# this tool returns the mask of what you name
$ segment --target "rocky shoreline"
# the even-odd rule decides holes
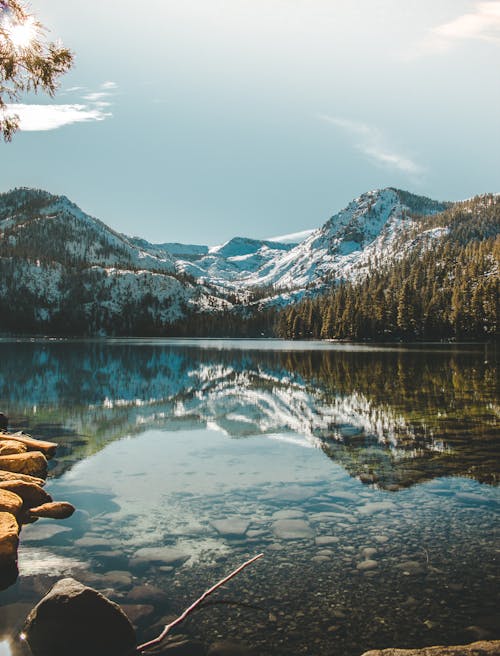
[[[43,489],[47,475],[48,460],[53,457],[57,448],[57,444],[35,439],[21,432],[8,432],[8,419],[0,412],[0,591],[14,583],[18,576],[17,553],[19,542],[19,534],[24,524],[32,523],[42,518],[64,519],[72,515],[75,509],[70,503],[53,501],[52,497]]]

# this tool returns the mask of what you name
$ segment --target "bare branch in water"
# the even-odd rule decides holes
[[[161,643],[173,628],[185,620],[187,616],[199,606],[207,597],[242,571],[242,570],[262,557],[264,554],[260,553],[240,566],[205,592],[175,620],[165,626],[163,630],[158,637],[148,642],[142,644],[137,647],[136,654],[140,654],[149,649]]]

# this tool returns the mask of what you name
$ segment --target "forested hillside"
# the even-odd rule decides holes
[[[468,338],[492,337],[498,334],[500,251],[500,196],[486,195],[460,203],[434,216],[425,217],[418,230],[409,230],[402,240],[414,245],[397,260],[386,265],[372,268],[364,279],[356,281],[336,281],[329,292],[316,298],[309,298],[284,310],[277,320],[276,332],[281,337],[294,339],[309,338],[361,339]],[[442,235],[430,244],[425,241],[418,243],[424,231],[437,231],[442,228]]]

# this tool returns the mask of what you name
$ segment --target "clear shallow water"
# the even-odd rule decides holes
[[[56,439],[61,446],[47,488],[55,498],[71,500],[79,510],[68,522],[40,521],[22,529],[19,582],[0,594],[0,625],[4,634],[14,633],[29,609],[57,578],[69,574],[102,590],[122,604],[136,622],[141,639],[155,636],[166,617],[177,615],[210,585],[260,550],[266,556],[216,595],[212,602],[187,621],[181,630],[209,645],[220,636],[243,640],[262,654],[360,654],[367,648],[465,642],[482,637],[500,637],[497,621],[498,489],[498,403],[494,352],[481,347],[376,348],[332,345],[271,342],[215,340],[119,341],[104,343],[1,343],[0,405],[16,425],[35,435]]]

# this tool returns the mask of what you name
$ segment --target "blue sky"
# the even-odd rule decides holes
[[[119,231],[157,241],[217,244],[236,235],[265,238],[317,227],[354,197],[372,188],[396,186],[439,199],[453,200],[488,191],[500,192],[500,0],[159,0],[32,0],[31,7],[52,33],[75,52],[76,67],[64,77],[54,102],[41,95],[18,108],[23,128],[11,144],[0,144],[1,191],[17,186],[32,186],[67,195],[85,210]]]

